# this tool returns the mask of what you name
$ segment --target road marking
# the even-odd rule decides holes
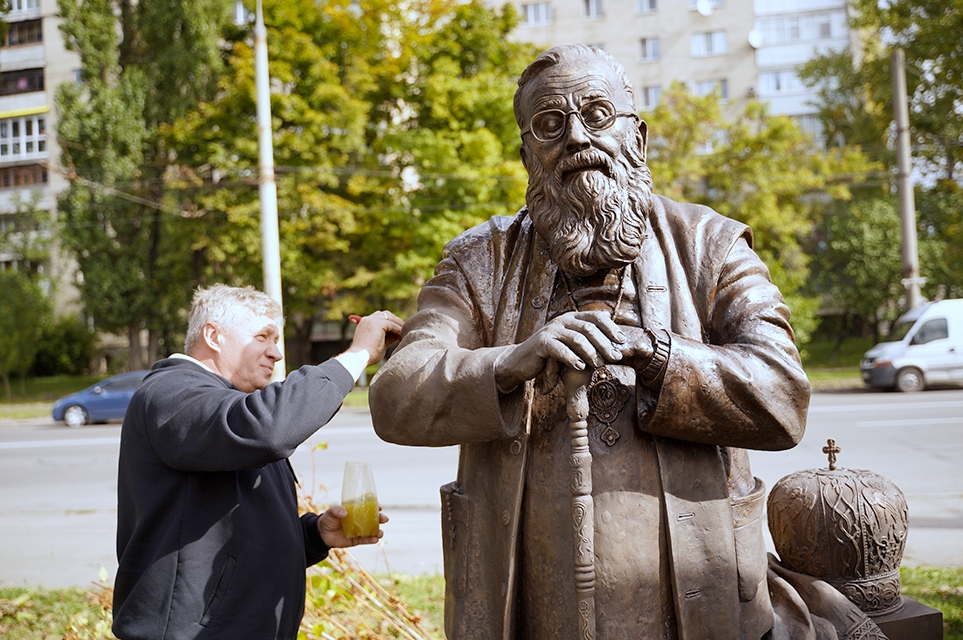
[[[963,408],[963,401],[934,402],[926,400],[922,400],[917,403],[895,403],[891,404],[885,403],[850,405],[828,405],[810,406],[809,413],[830,413],[840,411],[860,411],[864,412],[877,411],[933,409],[931,410],[937,410],[949,408]]]
[[[906,418],[908,419],[890,420],[858,421],[853,425],[860,428],[865,427],[913,426],[933,425],[946,424],[963,424],[963,418],[938,418],[920,419]]]
[[[113,437],[109,438],[93,438],[85,439],[81,438],[56,440],[34,441],[4,442],[0,443],[0,450],[43,448],[68,447],[116,444],[120,442],[118,437]]]

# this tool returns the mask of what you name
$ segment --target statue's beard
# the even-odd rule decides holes
[[[585,276],[602,269],[620,268],[638,258],[645,235],[646,220],[653,203],[651,174],[641,155],[627,148],[615,159],[593,148],[562,159],[552,174],[545,170],[537,160],[530,163],[527,202],[530,216],[538,233],[549,242],[551,257],[560,269],[574,276]]]

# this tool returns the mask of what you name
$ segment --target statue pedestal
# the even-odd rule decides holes
[[[943,634],[942,612],[922,604],[905,596],[901,596],[903,603],[903,607],[894,613],[871,617],[889,640],[942,640]]]

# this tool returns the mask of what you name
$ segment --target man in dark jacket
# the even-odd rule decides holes
[[[178,354],[157,363],[131,400],[122,429],[119,465],[117,550],[119,565],[115,588],[113,633],[123,640],[173,638],[295,638],[303,614],[305,590],[305,568],[326,558],[329,548],[375,543],[380,536],[348,539],[340,526],[346,511],[340,504],[320,514],[298,516],[295,477],[287,459],[300,444],[332,418],[366,366],[382,360],[386,346],[402,329],[401,319],[384,310],[360,319],[349,351],[320,365],[301,367],[282,382],[270,383],[274,366],[282,357],[276,345],[281,335],[281,306],[261,292],[218,285],[198,292],[192,306],[184,355]]]

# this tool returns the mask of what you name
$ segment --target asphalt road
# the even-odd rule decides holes
[[[102,567],[111,581],[115,572],[116,463],[120,425],[112,424],[70,429],[46,419],[0,422],[0,585],[60,586],[85,585],[97,580]],[[871,470],[893,480],[905,492],[910,508],[910,529],[904,563],[963,566],[963,390],[949,390],[910,394],[857,392],[815,393],[806,436],[798,447],[785,453],[752,452],[753,471],[771,487],[781,477],[796,470],[827,466],[821,449],[830,437],[841,447],[839,467]],[[347,408],[299,449],[292,461],[304,487],[319,504],[339,501],[344,461],[366,461],[372,464],[381,504],[390,517],[384,540],[378,546],[354,549],[353,554],[371,572],[440,573],[442,569],[438,487],[455,478],[457,448],[405,448],[381,442],[372,432],[367,411]]]

